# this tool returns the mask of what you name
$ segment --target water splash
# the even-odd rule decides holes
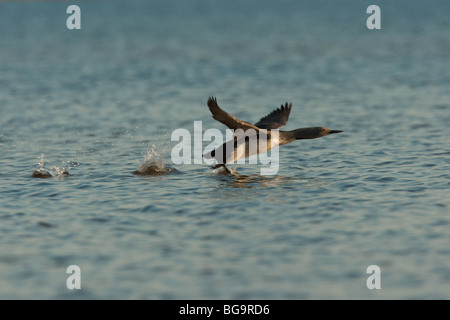
[[[45,168],[44,152],[43,154],[42,152],[39,162],[38,161],[37,166],[34,170],[32,174],[32,177],[39,178],[48,178],[52,177],[52,175],[49,169]]]
[[[143,162],[139,163],[138,167],[133,173],[137,175],[163,175],[175,172],[177,170],[173,168],[169,167],[164,164],[164,157],[162,153],[158,151],[154,144],[151,149],[147,151]]]
[[[56,166],[46,167],[45,162],[45,157],[44,153],[42,153],[35,169],[33,170],[32,177],[37,178],[45,178],[58,177],[62,178],[70,175],[69,172],[70,169],[79,165],[79,163],[75,162],[68,161],[62,163],[62,166]]]

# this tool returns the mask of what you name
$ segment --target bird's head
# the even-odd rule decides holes
[[[319,127],[317,128],[319,131],[319,137],[325,136],[331,134],[344,132],[340,130],[334,130],[324,127]]]
[[[329,129],[325,127],[309,127],[307,128],[302,128],[294,130],[293,132],[296,139],[312,139],[322,137],[330,134],[339,133],[343,131]]]

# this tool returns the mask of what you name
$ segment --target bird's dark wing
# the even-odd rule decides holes
[[[263,129],[277,129],[285,126],[288,120],[292,106],[292,102],[288,104],[287,101],[284,107],[282,104],[280,108],[278,108],[259,120],[255,125],[257,127]]]
[[[245,131],[251,128],[257,131],[260,129],[258,127],[250,123],[241,120],[224,111],[218,106],[216,98],[212,97],[209,97],[207,104],[211,112],[214,119],[224,124],[231,129],[242,129]]]

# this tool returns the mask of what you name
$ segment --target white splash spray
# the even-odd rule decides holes
[[[174,172],[177,170],[167,166],[164,162],[164,155],[158,151],[156,146],[152,145],[151,149],[148,150],[145,156],[143,162],[139,163],[138,167],[134,173],[134,174],[139,175],[162,175]]]
[[[62,162],[62,166],[58,166],[54,165],[50,167],[46,167],[45,161],[45,157],[44,153],[42,153],[35,169],[33,170],[32,177],[39,178],[62,177],[70,176],[69,171],[70,169],[79,165],[79,163],[70,161]]]

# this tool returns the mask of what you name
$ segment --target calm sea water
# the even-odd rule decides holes
[[[450,3],[446,1],[375,1],[381,7],[381,30],[366,29],[367,8],[373,1],[91,1],[81,2],[81,30],[66,29],[68,2],[2,2],[0,11],[0,299],[450,299],[450,146],[449,142],[450,104]],[[260,165],[239,165],[235,177],[216,174],[206,164],[174,165],[171,160],[171,131],[181,127],[193,132],[194,121],[203,121],[203,128],[226,128],[212,119],[205,102],[210,95],[216,96],[221,106],[237,117],[254,122],[288,100],[294,104],[286,130],[309,126],[325,126],[345,132],[315,140],[298,141],[279,149],[280,167],[276,176],[260,176]],[[66,268],[77,264],[81,270],[81,290],[68,290]],[[369,290],[366,285],[369,265],[380,266],[381,290]],[[132,174],[137,170],[148,175]]]

